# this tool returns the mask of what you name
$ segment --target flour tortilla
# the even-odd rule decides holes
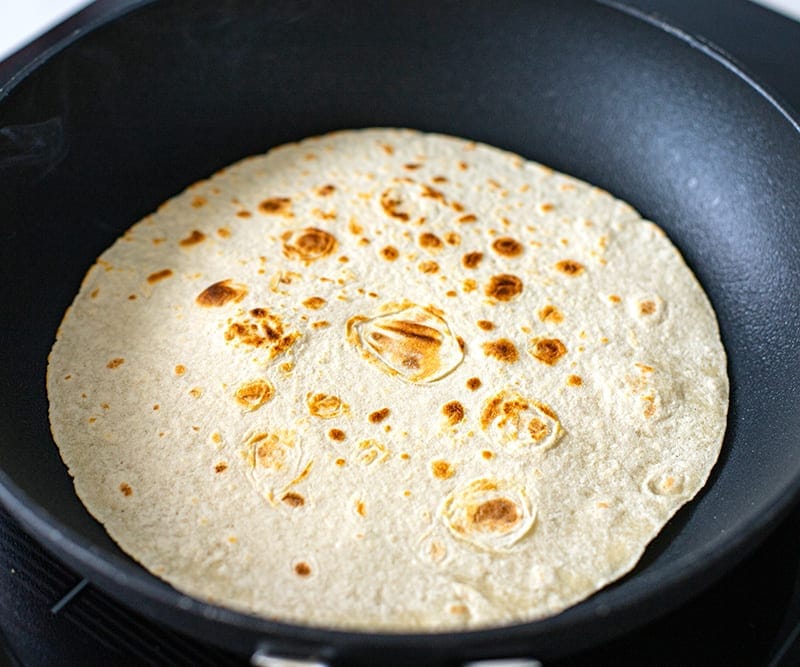
[[[90,269],[56,336],[47,376],[52,431],[81,500],[128,554],[176,588],[201,599],[282,621],[372,631],[428,631],[504,624],[554,615],[628,572],[667,520],[703,486],[721,448],[728,401],[726,362],[714,314],[700,286],[664,233],[624,203],[597,188],[498,149],[454,138],[405,130],[371,129],[316,137],[248,158],[189,188],[127,231]]]

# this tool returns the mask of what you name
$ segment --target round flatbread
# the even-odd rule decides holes
[[[451,137],[392,128],[340,132],[279,147],[228,167],[169,201],[125,233],[90,269],[56,336],[47,377],[52,430],[81,500],[129,555],[183,592],[220,604],[280,620],[360,630],[424,631],[493,625],[540,618],[574,604],[628,571],[668,519],[703,486],[721,448],[728,401],[726,361],[714,313],[696,279],[660,228],[608,193],[505,151]]]

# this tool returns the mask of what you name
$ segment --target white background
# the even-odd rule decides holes
[[[48,29],[90,4],[90,0],[0,0],[0,60],[2,60],[40,35]],[[758,0],[760,3],[794,18],[800,21],[800,0]],[[685,0],[690,3],[695,0]]]

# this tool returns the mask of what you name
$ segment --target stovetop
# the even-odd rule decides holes
[[[50,665],[245,665],[247,661],[159,626],[129,610],[67,568],[26,534],[14,519],[0,508],[0,664],[30,667]],[[753,553],[715,584],[681,608],[604,645],[561,660],[547,662],[546,667],[585,667],[599,665],[769,665],[773,667],[800,665],[800,508],[796,508]],[[800,24],[744,0],[624,0],[628,4],[667,19],[692,34],[703,36],[727,51],[757,79],[763,81],[789,106],[800,111]],[[35,55],[78,26],[120,3],[112,0],[99,1],[0,65],[0,83]]]

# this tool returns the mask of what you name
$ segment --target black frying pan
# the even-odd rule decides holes
[[[567,1],[361,4],[315,0],[263,4],[242,0],[174,1],[155,4],[132,3],[136,10],[86,33],[27,70],[0,97],[0,239],[4,333],[0,350],[0,500],[43,542],[91,580],[127,604],[186,633],[250,656],[259,646],[266,653],[317,657],[324,660],[459,660],[518,655],[552,658],[603,640],[674,607],[729,568],[764,536],[800,492],[800,130],[786,111],[715,51],[673,30],[606,3]],[[185,598],[124,556],[77,500],[49,432],[44,381],[47,355],[57,326],[87,267],[125,228],[190,183],[239,158],[277,144],[334,129],[377,125],[411,127],[468,137],[514,151],[600,185],[660,223],[682,251],[715,305],[728,354],[733,397],[723,453],[706,490],[668,525],[630,576],[562,614],[539,622],[477,632],[428,635],[384,635],[340,632],[268,622]]]

